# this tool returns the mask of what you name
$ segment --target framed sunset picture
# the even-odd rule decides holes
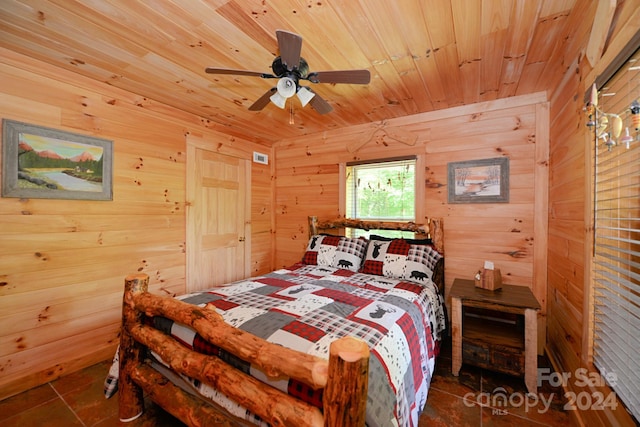
[[[2,197],[89,200],[112,200],[112,141],[33,125],[25,123],[3,119],[2,158]]]

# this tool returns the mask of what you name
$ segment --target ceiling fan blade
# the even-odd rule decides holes
[[[326,114],[332,111],[333,111],[333,107],[325,100],[316,93],[314,91],[315,95],[309,102],[309,104],[320,114]]]
[[[270,100],[270,98],[277,90],[276,86],[270,89],[265,93],[248,108],[251,111],[258,111],[262,110],[265,106],[269,104]]]
[[[283,64],[287,69],[289,71],[299,67],[302,44],[302,37],[294,33],[283,30],[276,30],[276,34],[281,58]]]
[[[313,83],[335,83],[358,84],[369,84],[371,79],[370,71],[366,69],[359,70],[346,70],[324,71],[309,73],[307,79]]]
[[[241,70],[210,67],[205,68],[206,73],[214,74],[233,75],[254,76],[264,78],[275,78],[276,76],[270,74],[253,71]]]

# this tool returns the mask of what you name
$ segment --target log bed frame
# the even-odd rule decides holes
[[[420,236],[431,239],[436,250],[444,255],[444,239],[443,222],[441,218],[428,218],[426,224],[417,224],[413,222],[380,221],[340,218],[328,221],[319,221],[316,216],[309,216],[309,236],[319,234],[320,230],[325,230],[351,228],[366,230],[394,230],[414,232]]]
[[[218,425],[223,426],[235,426],[247,423],[230,415],[225,409],[188,392],[172,383],[145,361],[145,347],[155,351],[175,371],[209,384],[274,426],[364,426],[368,385],[369,350],[365,342],[351,337],[345,337],[331,343],[328,360],[309,355],[274,344],[226,324],[218,313],[170,297],[153,295],[148,292],[149,277],[145,273],[126,276],[123,301],[122,328],[119,355],[119,419],[124,422],[133,421],[143,413],[145,395],[188,426]],[[317,408],[261,382],[237,370],[216,357],[200,354],[188,349],[169,336],[145,324],[144,315],[165,317],[192,327],[207,341],[236,355],[274,377],[291,377],[303,382],[315,389],[323,388],[323,413]],[[442,220],[431,219],[426,227],[412,223],[367,221],[342,219],[318,223],[317,217],[309,217],[309,235],[316,235],[320,229],[329,230],[349,228],[405,230],[431,236],[435,247],[443,253]]]

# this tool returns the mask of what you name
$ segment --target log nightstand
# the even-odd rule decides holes
[[[452,374],[458,376],[463,361],[484,368],[514,375],[524,375],[525,384],[529,393],[537,393],[537,312],[541,307],[530,289],[525,286],[503,285],[501,290],[491,291],[476,287],[473,280],[455,279],[450,292],[452,300]],[[498,312],[498,316],[491,315]]]

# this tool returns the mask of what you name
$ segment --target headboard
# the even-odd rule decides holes
[[[427,237],[431,239],[436,250],[444,255],[444,243],[443,222],[441,218],[429,218],[426,224],[417,224],[413,222],[383,221],[340,218],[320,222],[316,216],[309,216],[309,235],[313,236],[318,234],[320,230],[347,228],[354,228],[366,230],[396,230],[413,232]]]

